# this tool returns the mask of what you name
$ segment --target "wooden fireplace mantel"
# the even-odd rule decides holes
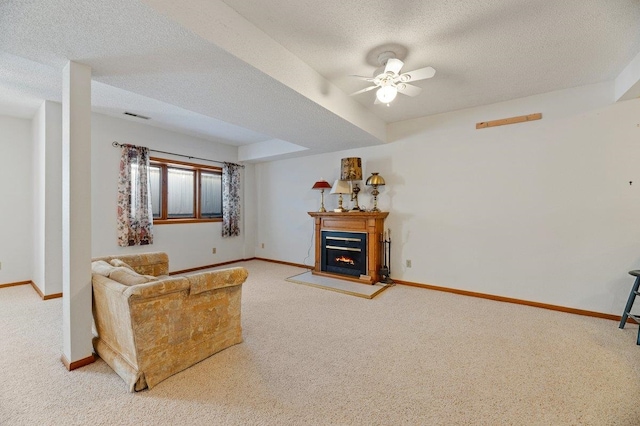
[[[390,212],[307,212],[315,220],[315,267],[312,274],[328,276],[366,284],[373,284],[379,282],[381,278],[379,271],[382,265],[382,244],[384,228],[384,221]],[[360,278],[321,271],[321,232],[326,231],[367,232],[367,275]]]

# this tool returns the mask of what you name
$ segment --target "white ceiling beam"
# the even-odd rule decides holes
[[[177,22],[204,39],[214,44],[273,78],[380,140],[386,142],[386,123],[323,77],[316,71],[278,43],[223,2],[218,0],[185,0],[178,2],[171,0],[143,0],[143,2],[160,13]]]
[[[286,141],[276,139],[272,139],[267,141],[257,142],[252,144],[240,146],[238,149],[238,160],[242,162],[252,162],[263,161],[267,159],[271,160],[283,158],[287,155],[306,150],[309,149]]]
[[[640,97],[640,52],[622,71],[615,80],[615,100],[618,101],[627,100]]]

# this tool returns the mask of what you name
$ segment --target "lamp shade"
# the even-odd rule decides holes
[[[361,158],[355,157],[350,157],[341,159],[341,175],[340,180],[346,180],[351,181],[358,180],[362,180],[362,167]]]
[[[342,180],[336,180],[330,192],[330,194],[350,194],[351,190],[348,181]]]
[[[312,189],[319,190],[331,189],[331,185],[325,180],[322,179],[318,181],[313,184]]]
[[[366,181],[366,185],[369,186],[381,186],[385,185],[385,181],[383,177],[381,176],[376,172],[375,171]]]

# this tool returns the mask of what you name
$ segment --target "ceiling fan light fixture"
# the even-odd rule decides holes
[[[389,86],[383,86],[379,88],[376,92],[376,96],[378,100],[382,103],[387,104],[393,101],[397,95],[398,91],[395,86],[387,85]]]
[[[380,67],[375,70],[372,77],[368,77],[356,75],[352,76],[374,84],[351,94],[352,96],[371,91],[376,91],[376,99],[374,104],[382,103],[388,106],[396,97],[398,93],[407,96],[417,96],[423,89],[408,82],[412,82],[432,78],[435,74],[435,70],[430,66],[403,73],[401,73],[404,62],[396,57],[395,53],[391,51],[386,51],[379,54],[377,59]]]

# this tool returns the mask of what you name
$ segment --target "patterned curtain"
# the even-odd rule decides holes
[[[222,173],[222,193],[223,203],[222,208],[223,212],[222,233],[222,237],[236,236],[240,235],[240,170],[241,166],[233,163],[224,163]]]
[[[118,220],[117,230],[119,246],[147,245],[153,243],[153,220],[149,180],[149,154],[147,148],[128,145],[122,145],[122,149],[118,187],[118,197],[117,202]]]

